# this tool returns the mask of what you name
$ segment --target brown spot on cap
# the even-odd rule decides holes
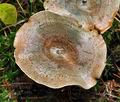
[[[78,55],[76,47],[75,49],[75,44],[73,44],[68,37],[61,37],[62,34],[58,35],[60,36],[53,36],[49,38],[46,38],[44,42],[43,51],[47,57],[51,60],[55,61],[57,63],[61,64],[65,64],[69,65],[74,64],[77,62],[77,57]]]

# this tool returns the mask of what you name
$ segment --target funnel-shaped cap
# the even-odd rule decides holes
[[[47,86],[53,88],[58,88],[70,85],[78,85],[86,89],[88,89],[92,87],[96,84],[96,78],[99,78],[105,66],[106,56],[106,45],[101,35],[98,35],[96,31],[94,30],[90,32],[87,31],[82,28],[79,27],[77,22],[75,20],[55,14],[47,11],[43,11],[43,12],[36,13],[36,14],[31,17],[30,17],[29,21],[22,26],[19,30],[16,35],[14,44],[15,50],[15,58],[16,62],[23,72],[36,82]]]

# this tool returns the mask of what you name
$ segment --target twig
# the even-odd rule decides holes
[[[117,12],[115,19],[119,22],[120,22],[119,17],[120,19],[120,14],[118,13]],[[118,17],[117,18],[117,16],[118,16]]]
[[[120,32],[120,29],[115,29],[116,32]]]
[[[119,78],[120,78],[120,76],[119,76],[115,74],[112,74],[115,76]]]
[[[119,72],[120,72],[120,68],[115,64],[115,65]]]
[[[0,68],[0,71],[3,71],[4,69],[5,68]]]
[[[120,21],[116,16],[115,18],[119,23]]]
[[[4,29],[4,34],[6,38],[7,36],[7,34],[5,30]]]
[[[117,16],[120,17],[120,14],[118,13],[117,12]]]
[[[46,96],[37,97],[39,96],[34,96],[32,97],[27,97],[31,100],[40,99],[44,99],[48,97]],[[22,100],[28,98],[26,97],[21,97]]]
[[[9,25],[1,29],[0,32],[6,29],[20,24],[26,21],[27,19],[23,20],[22,20],[18,22],[15,24]]]
[[[120,97],[110,94],[106,94],[109,96],[117,99],[120,99]]]
[[[19,1],[20,0],[16,0],[22,11],[25,16],[26,16],[26,14]]]
[[[8,86],[21,85],[31,85],[33,83],[24,83],[20,82],[22,83],[14,83],[7,85]],[[6,87],[7,86],[5,85],[1,85],[2,87]]]

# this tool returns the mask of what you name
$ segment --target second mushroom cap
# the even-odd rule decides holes
[[[84,29],[91,30],[91,29],[95,29],[97,30],[102,34],[111,27],[113,20],[119,8],[120,2],[120,0],[45,0],[44,6],[46,11],[47,10],[55,13],[56,13],[60,15],[62,15],[75,18],[76,19],[84,26]]]

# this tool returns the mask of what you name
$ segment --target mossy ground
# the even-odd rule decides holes
[[[72,86],[66,87],[56,90],[51,89],[42,85],[37,84],[31,80],[20,71],[19,67],[15,64],[14,55],[14,50],[13,43],[16,32],[25,21],[33,14],[44,9],[42,4],[43,0],[19,0],[19,2],[14,0],[1,0],[1,3],[4,2],[10,3],[16,6],[18,14],[18,21],[16,25],[12,26],[5,26],[1,21],[0,24],[0,102],[52,102],[120,102],[120,24],[119,20],[114,20],[114,22],[111,28],[104,35],[103,33],[103,37],[107,45],[108,52],[107,57],[107,62],[106,67],[101,77],[102,78],[98,80],[98,84],[89,90],[85,90],[77,86]],[[23,12],[21,8],[21,6],[24,10]]]

